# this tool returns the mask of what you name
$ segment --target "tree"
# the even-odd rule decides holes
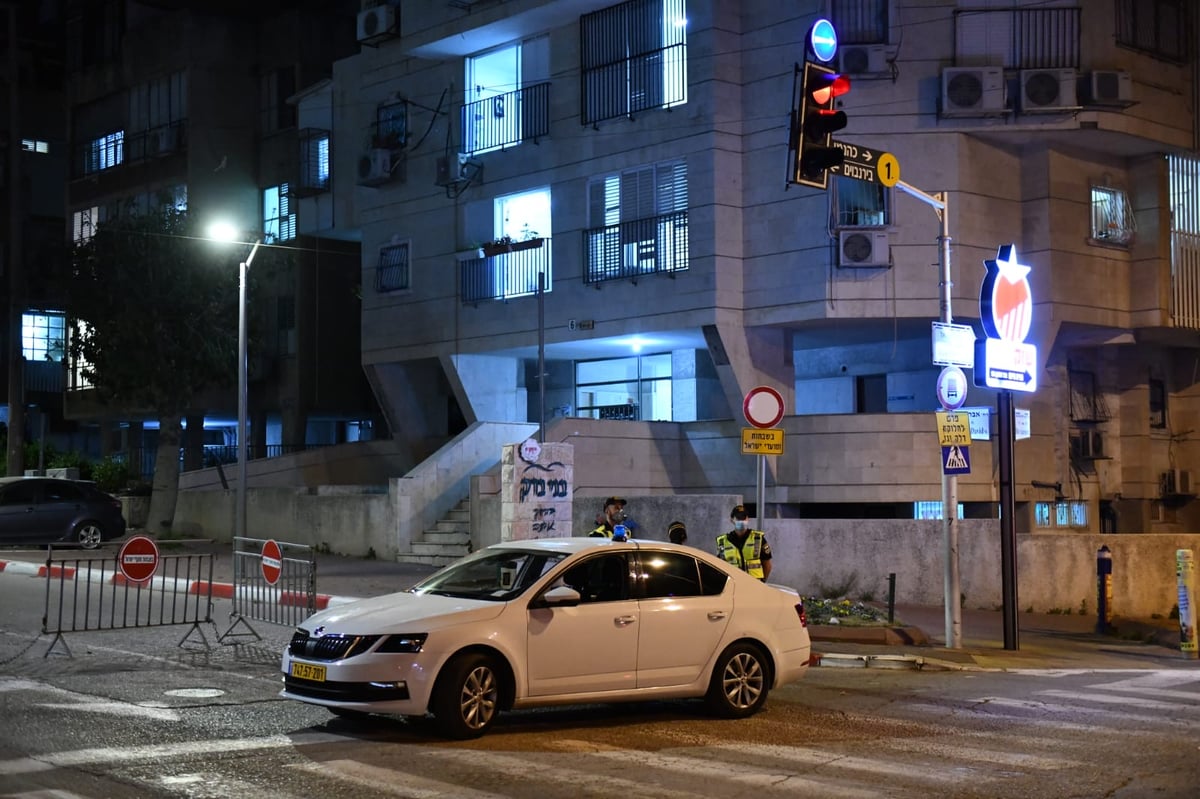
[[[233,386],[236,381],[238,293],[236,254],[205,238],[188,213],[169,209],[155,213],[119,217],[100,226],[92,238],[73,249],[69,280],[65,281],[68,311],[75,324],[69,351],[96,392],[96,398],[120,414],[156,416],[159,422],[159,440],[147,527],[153,534],[171,527],[179,483],[178,455],[183,416],[205,389]]]

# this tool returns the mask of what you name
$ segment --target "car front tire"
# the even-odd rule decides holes
[[[90,550],[98,547],[102,541],[103,535],[102,527],[93,522],[82,522],[76,528],[74,534],[74,539],[81,548]]]
[[[447,737],[461,740],[481,737],[492,725],[499,711],[500,693],[500,677],[492,657],[479,653],[468,653],[454,658],[444,668],[436,684],[430,705],[439,731]]]
[[[768,663],[760,648],[751,643],[736,643],[727,648],[718,659],[713,671],[706,699],[706,703],[713,714],[725,718],[743,718],[757,713],[765,704],[769,691],[770,679]]]

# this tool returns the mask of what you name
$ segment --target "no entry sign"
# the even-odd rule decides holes
[[[268,584],[273,585],[280,579],[282,564],[282,553],[278,544],[273,540],[268,540],[263,544],[261,559],[261,568],[263,576]]]
[[[130,538],[121,548],[118,555],[118,565],[121,573],[128,581],[137,583],[147,582],[154,574],[159,562],[159,552],[153,539],[138,535]]]
[[[784,415],[784,403],[782,395],[776,389],[766,386],[759,386],[750,390],[745,396],[743,407],[745,417],[748,423],[755,427],[762,428],[773,428],[781,421]]]

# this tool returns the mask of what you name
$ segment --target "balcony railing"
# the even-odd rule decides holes
[[[688,211],[678,211],[660,216],[635,220],[584,231],[585,283],[593,283],[618,279],[635,279],[644,275],[660,273],[674,273],[688,268]]]
[[[550,83],[544,82],[463,105],[462,113],[463,149],[465,153],[474,153],[506,147],[528,140],[536,141],[549,133],[549,93]]]
[[[535,294],[538,290],[539,274],[545,273],[544,290],[551,291],[552,277],[550,257],[550,238],[511,243],[508,251],[497,252],[481,250],[479,257],[467,259],[460,262],[461,282],[461,295],[463,304],[475,304],[487,300],[503,300]]]
[[[1033,9],[962,9],[955,12],[955,30],[956,64],[965,65],[984,63],[998,65],[1008,69],[1030,69],[1079,68],[1081,40],[1081,9],[1076,7]]]
[[[105,169],[185,152],[187,148],[187,120],[178,120],[171,123],[142,131],[102,137],[75,146],[72,173],[74,178],[84,177]]]

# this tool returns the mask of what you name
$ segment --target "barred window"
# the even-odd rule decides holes
[[[299,187],[306,195],[329,191],[330,167],[330,138],[328,130],[306,129],[300,133],[300,162]]]
[[[22,354],[27,361],[41,361],[64,362],[66,353],[66,318],[64,313],[55,311],[26,312],[22,316]]]
[[[888,0],[831,0],[830,9],[830,17],[837,30],[840,44],[888,43]]]
[[[888,189],[882,185],[838,176],[831,197],[836,206],[837,227],[878,227],[891,225],[889,194]]]
[[[1124,190],[1093,185],[1091,189],[1091,236],[1094,241],[1110,244],[1125,246],[1133,241],[1137,229],[1127,194]]]
[[[582,119],[584,125],[656,108],[687,103],[686,0],[630,0],[586,15],[580,18],[580,47],[583,84]]]
[[[376,291],[381,292],[407,290],[411,289],[410,276],[410,242],[406,241],[399,243],[385,246],[380,249],[380,255],[376,275]]]
[[[1184,63],[1189,57],[1187,34],[1190,23],[1186,11],[1185,0],[1116,0],[1116,40],[1119,45],[1142,51],[1152,56],[1177,63]]]
[[[290,209],[289,184],[285,183],[268,188],[263,191],[263,228],[264,238],[267,243],[276,243],[293,239],[296,235],[296,216]]]

